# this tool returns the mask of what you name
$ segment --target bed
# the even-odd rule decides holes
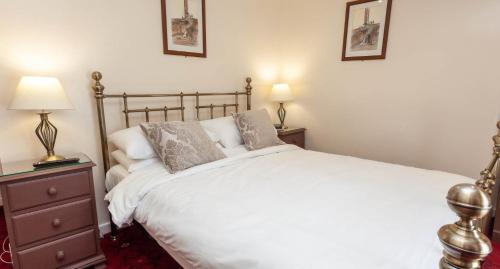
[[[105,170],[109,172],[106,185],[109,192],[106,197],[113,222],[112,233],[116,236],[116,228],[136,220],[183,268],[347,268],[378,268],[382,269],[403,268],[480,268],[481,261],[491,252],[491,245],[487,237],[480,232],[479,221],[484,220],[482,227],[488,227],[486,215],[491,209],[491,196],[495,179],[494,175],[500,152],[500,134],[496,136],[494,158],[479,181],[452,174],[305,150],[292,145],[281,145],[248,152],[238,152],[224,159],[194,167],[175,174],[170,174],[161,162],[155,162],[130,174],[121,173],[120,180],[108,185],[110,174],[119,174],[115,165],[111,171],[104,110],[104,98],[122,98],[126,127],[130,127],[129,113],[144,113],[146,121],[151,120],[150,112],[163,113],[166,121],[171,110],[179,111],[184,121],[186,98],[194,98],[195,119],[200,119],[200,111],[207,110],[212,119],[219,110],[225,117],[231,107],[237,112],[240,108],[239,97],[245,97],[247,110],[251,109],[251,79],[247,79],[244,92],[213,93],[147,94],[134,95],[126,94],[106,95],[101,83],[102,75],[96,71],[93,75],[100,127]],[[128,102],[133,98],[174,98],[179,99],[180,107],[131,109]],[[234,97],[234,103],[221,105],[203,104],[201,99],[209,96]],[[454,212],[449,210],[444,199],[447,192],[448,204]],[[458,214],[460,221],[440,228],[443,224],[456,222]]]

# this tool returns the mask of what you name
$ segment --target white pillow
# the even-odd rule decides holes
[[[119,149],[124,152],[129,159],[139,160],[144,159],[149,159],[157,157],[157,156],[153,148],[150,144],[145,135],[139,126],[134,127],[118,131],[112,134],[108,138],[109,142],[113,144]]]
[[[153,163],[159,160],[158,158],[153,158],[141,160],[133,160],[128,158],[124,152],[120,150],[117,150],[113,152],[112,151],[111,155],[114,159],[116,161],[124,167],[126,168],[129,173],[132,173],[138,170],[148,166]]]
[[[226,148],[232,148],[243,144],[243,141],[239,131],[233,118],[234,117],[226,117],[222,118],[218,118],[204,121],[200,121],[200,123],[204,129],[215,134],[220,140],[219,142]]]

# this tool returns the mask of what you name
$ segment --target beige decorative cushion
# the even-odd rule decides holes
[[[235,114],[233,114],[236,124],[244,141],[246,148],[251,151],[272,146],[286,144],[278,138],[276,130],[268,113],[265,109],[261,110],[251,111]]]
[[[146,136],[159,156],[166,166],[170,173],[174,173],[199,165],[219,160],[226,157],[223,153],[210,138],[199,123],[200,122],[174,122],[152,123],[145,123],[141,124],[141,128],[145,132]]]

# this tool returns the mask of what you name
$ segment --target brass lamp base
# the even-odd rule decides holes
[[[40,162],[56,162],[61,161],[67,159],[63,156],[57,155],[47,156],[49,155],[42,157],[40,160]]]
[[[286,129],[288,128],[285,124],[286,111],[284,107],[284,103],[281,102],[278,111],[278,115],[280,122],[280,129]]]
[[[55,143],[57,136],[58,131],[56,127],[50,122],[48,116],[51,113],[43,112],[39,113],[41,120],[40,124],[37,127],[35,132],[37,136],[45,148],[47,152],[46,156],[42,157],[40,161],[44,163],[53,162],[59,162],[65,160],[66,158],[62,156],[55,154],[54,149]]]

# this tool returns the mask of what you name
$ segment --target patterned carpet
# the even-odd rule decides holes
[[[149,238],[144,230],[136,225],[121,231],[120,238],[118,242],[111,241],[108,234],[101,242],[102,247],[107,259],[107,269],[182,269],[153,239]],[[483,269],[500,269],[500,244],[494,244],[494,253],[491,255],[483,266]],[[0,240],[6,237],[6,228],[3,216],[3,212],[0,211]],[[11,266],[0,262],[0,269],[11,269]],[[7,255],[3,255],[4,260]]]

